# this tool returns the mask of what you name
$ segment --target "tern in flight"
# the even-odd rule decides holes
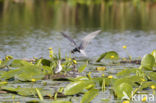
[[[69,40],[71,43],[72,41],[72,44],[76,47],[70,52],[73,53],[78,52],[84,55],[85,57],[86,55],[85,51],[84,51],[87,46],[92,39],[96,37],[95,36],[99,34],[101,31],[102,30],[98,30],[93,32],[92,32],[83,38],[79,46],[77,46],[77,44],[72,38],[65,34],[66,33],[61,32],[63,36]]]

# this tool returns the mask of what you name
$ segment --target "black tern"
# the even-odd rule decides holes
[[[102,30],[98,30],[93,32],[92,32],[83,38],[79,46],[77,46],[77,44],[72,38],[65,34],[66,33],[61,32],[63,36],[69,40],[71,43],[72,41],[72,44],[76,47],[70,52],[73,53],[78,52],[84,55],[85,57],[86,55],[85,51],[84,51],[87,46],[92,39],[96,37],[95,36],[99,34],[101,31]]]

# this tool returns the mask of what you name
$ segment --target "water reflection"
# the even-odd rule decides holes
[[[136,0],[131,1],[121,2],[113,1],[115,2],[107,2],[104,0],[67,0],[6,0],[1,0],[0,4],[0,56],[2,57],[8,54],[21,58],[26,57],[39,56],[47,56],[47,51],[46,53],[48,47],[53,47],[57,51],[59,47],[65,55],[71,48],[68,41],[67,41],[60,35],[59,31],[65,31],[69,33],[74,39],[79,39],[88,33],[101,28],[104,32],[91,43],[88,48],[88,55],[96,56],[106,51],[111,50],[115,50],[120,53],[121,56],[126,56],[122,49],[122,45],[128,45],[131,56],[141,56],[155,48],[156,40],[155,30],[156,30],[156,2],[143,1],[133,2]],[[91,48],[92,45],[95,48]]]
[[[100,27],[104,30],[134,30],[139,29],[148,30],[156,30],[156,19],[155,21],[156,13],[156,3],[152,2],[148,2],[140,1],[141,2],[135,4],[131,1],[123,2],[106,2],[103,0],[98,0],[95,2],[96,1],[86,0],[91,2],[81,2],[77,0],[73,1],[69,0],[39,0],[41,1],[36,0],[12,0],[15,2],[13,2],[9,0],[4,0],[0,2],[1,6],[0,13],[0,16],[1,26],[6,29],[10,25],[14,27],[15,28],[19,28],[22,26],[23,28],[40,27],[46,27],[56,29],[62,29],[77,28],[81,29],[88,28],[96,28]],[[16,3],[19,2],[20,1],[20,3]]]

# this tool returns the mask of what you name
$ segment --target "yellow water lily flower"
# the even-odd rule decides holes
[[[54,57],[52,56],[54,55],[49,55],[50,58]]]
[[[151,85],[151,89],[155,89],[156,87],[153,85]]]
[[[141,81],[143,82],[147,81],[146,80],[142,78]]]
[[[123,45],[122,48],[126,49],[128,47],[125,45]]]
[[[112,59],[115,57],[112,55],[111,58]]]
[[[52,58],[53,56],[53,50],[51,49],[49,49],[49,57]]]
[[[13,57],[11,56],[6,56],[5,59],[8,60],[13,59]]]
[[[66,60],[71,61],[73,59],[71,58],[66,58]]]
[[[33,79],[30,81],[35,82],[36,82],[36,79]]]
[[[147,97],[145,96],[142,98],[142,102],[146,102],[147,101]]]
[[[4,58],[7,60],[9,60],[9,57],[7,56]]]
[[[114,77],[111,75],[106,78],[112,79]]]
[[[77,61],[75,60],[72,61],[74,62],[72,63],[77,64]]]
[[[102,78],[103,77],[106,75],[102,74]]]
[[[121,103],[131,103],[127,100],[125,100]]]
[[[0,65],[2,62],[2,60],[0,60]]]
[[[52,50],[51,46],[50,48],[49,46],[49,50]]]

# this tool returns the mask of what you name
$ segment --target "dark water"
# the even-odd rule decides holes
[[[116,51],[122,56],[126,57],[127,55],[125,51],[122,48],[123,45],[127,45],[128,53],[133,57],[143,56],[145,54],[150,52],[154,49],[156,49],[156,3],[152,2],[134,2],[130,1],[124,2],[105,2],[102,0],[93,1],[89,0],[85,1],[81,0],[79,1],[63,0],[12,0],[14,1],[7,0],[1,0],[0,3],[0,58],[2,58],[6,55],[11,55],[17,58],[32,58],[33,56],[38,57],[48,57],[48,48],[52,47],[56,53],[60,47],[62,55],[69,54],[69,52],[72,48],[72,46],[60,33],[61,31],[65,32],[78,41],[83,37],[89,33],[96,30],[101,29],[102,33],[95,38],[90,44],[86,50],[89,57],[95,56],[99,56],[101,53],[112,50]]]

